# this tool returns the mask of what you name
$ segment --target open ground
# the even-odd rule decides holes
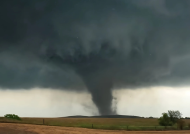
[[[187,130],[183,131],[134,131],[116,130],[108,130],[92,129],[68,127],[47,126],[36,125],[22,124],[4,123],[0,123],[0,134],[189,134],[190,132],[190,131]]]
[[[186,133],[190,133],[189,129],[186,125],[185,129],[187,130],[177,130],[177,126],[167,127],[159,126],[158,121],[157,119],[141,118],[24,118],[20,121],[10,119],[2,118],[4,117],[0,118],[0,134],[10,134],[14,133],[15,134],[16,132],[20,134],[48,134],[52,133],[57,134],[80,134],[84,133],[97,134],[108,134],[106,133],[113,134],[133,134],[137,133],[141,134],[152,133],[150,134],[159,133],[163,133],[167,134],[172,133],[178,134],[176,133],[181,133],[185,134]],[[186,124],[190,123],[190,119],[184,119],[186,123]],[[175,131],[170,131],[173,130]]]

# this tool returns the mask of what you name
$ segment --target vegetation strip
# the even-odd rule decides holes
[[[0,123],[15,123],[20,124],[41,125],[52,126],[69,127],[76,127],[94,129],[115,130],[125,130],[132,131],[136,130],[137,131],[156,131],[177,130],[189,130],[190,128],[190,120],[186,118],[187,119],[183,119],[181,116],[182,114],[178,111],[168,111],[168,113],[163,113],[161,117],[159,119],[153,118],[21,118],[18,116],[20,119],[14,117],[16,116],[8,116],[0,117]]]

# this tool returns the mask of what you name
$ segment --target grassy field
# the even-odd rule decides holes
[[[159,126],[158,121],[157,119],[139,118],[20,118],[23,120],[19,121],[13,120],[12,119],[8,119],[1,117],[0,120],[0,122],[7,122],[24,123],[28,124],[47,125],[55,126],[74,127],[92,128],[95,129],[101,129],[120,130],[163,130],[167,129],[169,130],[173,130],[177,129],[177,126],[167,127]],[[186,123],[190,123],[190,119],[184,119]],[[186,125],[185,129],[189,129]],[[43,121],[44,119],[44,123]]]

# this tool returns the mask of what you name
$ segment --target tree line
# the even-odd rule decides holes
[[[166,113],[162,113],[162,116],[158,119],[159,123],[159,125],[167,127],[165,126],[172,126],[176,124],[177,124],[178,128],[182,130],[184,128],[185,124],[185,122],[182,117],[182,113],[177,110],[176,111],[172,110],[168,110],[168,112]]]

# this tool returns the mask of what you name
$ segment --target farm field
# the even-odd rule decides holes
[[[92,129],[80,128],[66,127],[48,126],[37,125],[23,124],[5,123],[0,123],[0,134],[189,134],[190,132],[190,131],[187,130],[183,131],[134,131],[116,130],[108,130]]]
[[[1,117],[0,119],[0,123],[6,123],[8,124],[13,123],[18,124],[16,123],[23,124],[34,124],[40,126],[40,125],[49,126],[71,127],[86,128],[96,129],[115,130],[176,130],[177,128],[177,126],[167,127],[159,126],[158,121],[157,119],[141,118],[21,118],[22,120],[20,121],[9,119]],[[187,125],[190,121],[189,119],[184,119]],[[188,130],[189,128],[186,126],[184,129]]]
[[[11,122],[29,124],[47,125],[54,126],[75,127],[89,128],[100,129],[109,129],[113,130],[113,129],[117,130],[134,129],[141,129],[145,128],[150,129],[155,129],[156,126],[157,128],[158,129],[163,127],[159,126],[157,119],[136,118],[22,118],[22,120],[20,121],[9,119],[4,118],[0,118],[0,122]]]

